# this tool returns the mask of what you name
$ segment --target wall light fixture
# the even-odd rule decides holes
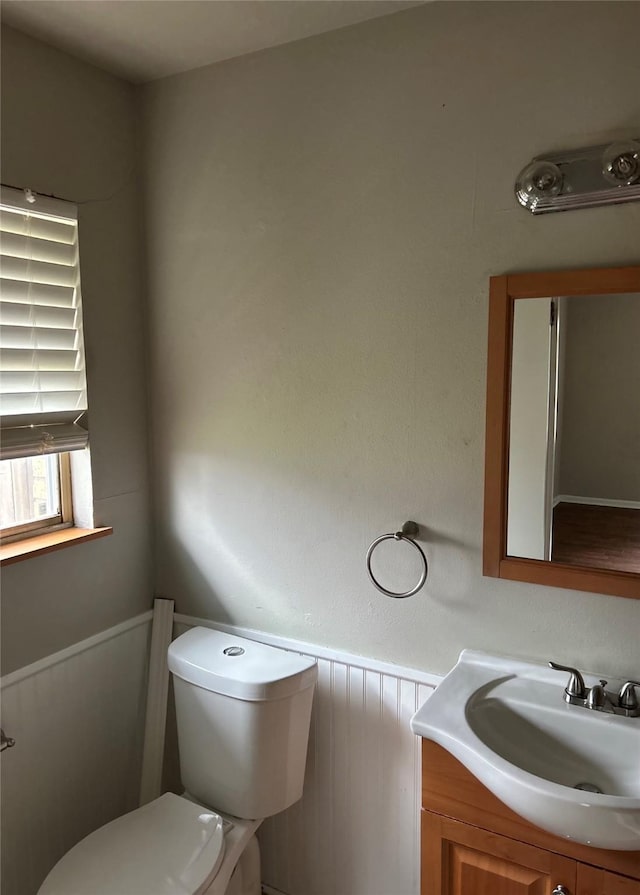
[[[567,151],[533,159],[518,175],[515,186],[515,192],[518,202],[534,214],[630,202],[640,200],[640,140],[626,141]]]

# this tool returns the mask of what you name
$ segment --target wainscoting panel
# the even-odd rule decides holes
[[[313,711],[303,800],[282,814],[265,821],[258,834],[261,846],[262,878],[267,890],[294,895],[419,895],[420,740],[410,732],[409,720],[439,681],[440,677],[299,642],[177,615],[176,635],[192,624],[201,624],[298,652],[317,659],[319,676]]]
[[[33,895],[58,859],[89,832],[137,805],[145,702],[150,612],[2,678],[2,727],[17,743],[2,753],[2,830],[2,890],[3,895]]]

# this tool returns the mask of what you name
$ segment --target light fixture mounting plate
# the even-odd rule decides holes
[[[515,186],[515,192],[518,202],[534,214],[539,214],[583,208],[625,203],[640,200],[640,140],[632,139],[578,149],[565,151],[536,157],[519,173]],[[620,176],[620,183],[616,184],[616,176]]]

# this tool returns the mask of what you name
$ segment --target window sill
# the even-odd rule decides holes
[[[110,535],[114,532],[110,526],[95,529],[69,528],[35,536],[18,541],[0,545],[0,566],[7,565],[72,546],[79,543]]]

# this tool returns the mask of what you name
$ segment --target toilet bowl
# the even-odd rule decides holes
[[[107,824],[85,838],[67,853],[54,867],[39,890],[39,895],[260,895],[259,848],[254,834],[261,822],[226,818],[181,796],[169,793]]]
[[[204,628],[193,628],[170,645],[167,663],[174,677],[181,775],[189,791],[180,796],[169,792],[99,828],[71,849],[51,870],[37,895],[261,895],[259,848],[255,834],[263,818],[283,810],[301,798],[313,692],[317,671],[314,661],[305,657]]]

